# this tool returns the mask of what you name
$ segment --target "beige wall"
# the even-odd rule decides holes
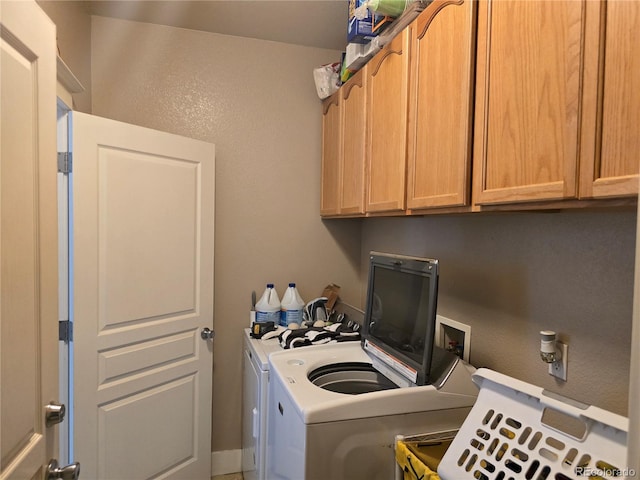
[[[441,262],[439,313],[472,326],[471,360],[478,366],[485,366],[618,413],[627,413],[635,228],[635,212],[617,211],[472,215],[354,220],[319,221],[320,110],[311,78],[312,67],[335,59],[337,52],[126,22],[95,17],[93,21],[93,81],[81,77],[86,58],[77,44],[79,61],[62,56],[85,86],[92,84],[95,114],[210,141],[216,144],[216,251],[215,324],[217,332],[214,381],[214,451],[240,448],[240,331],[246,325],[250,291],[260,294],[266,281],[275,281],[281,291],[289,280],[297,281],[304,298],[311,299],[328,281],[342,284],[344,300],[362,307],[367,273],[367,252],[374,250],[437,257]],[[569,345],[568,383],[559,383],[548,375],[537,353],[540,329],[555,329]],[[87,25],[74,2],[46,2],[69,4],[68,22]],[[77,35],[71,26],[58,34],[61,46]],[[58,24],[49,6],[42,6]]]
[[[636,211],[620,212],[613,211],[589,212],[574,211],[559,213],[488,214],[415,218],[366,219],[363,223],[362,270],[360,279],[365,280],[367,253],[372,250],[427,256],[440,260],[440,273],[438,313],[472,326],[470,361],[477,366],[488,367],[570,397],[626,416],[627,407],[633,291]],[[568,382],[557,381],[547,373],[546,367],[539,358],[539,330],[555,330],[569,346]]]
[[[319,218],[320,124],[320,102],[315,91],[312,74],[313,67],[335,60],[337,52],[97,17],[93,17],[92,61],[93,114],[216,143],[215,328],[213,437],[213,451],[240,449],[242,329],[247,327],[251,290],[261,294],[267,282],[273,281],[281,296],[288,282],[295,281],[303,298],[309,300],[319,295],[326,284],[334,282],[342,286],[342,298],[356,303],[361,295],[358,281],[360,246],[359,220],[326,226]]]
[[[90,50],[91,34],[91,18],[87,13],[85,3],[80,1],[37,0],[40,6],[56,25],[58,53],[69,68],[84,87],[84,92],[73,95],[73,109],[82,112],[91,113],[91,54]]]

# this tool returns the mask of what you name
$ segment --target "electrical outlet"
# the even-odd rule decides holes
[[[556,347],[561,353],[562,357],[560,361],[554,362],[549,364],[549,374],[558,378],[564,381],[568,380],[567,379],[567,374],[568,352],[568,345],[564,343],[560,342],[556,342]]]

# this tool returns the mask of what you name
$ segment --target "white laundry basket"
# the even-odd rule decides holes
[[[558,480],[596,478],[608,479],[635,476],[638,472],[626,472],[626,452],[628,419],[593,406],[585,405],[488,369],[478,369],[472,377],[481,389],[476,402],[438,467],[438,473],[443,480],[507,480],[511,479],[542,480]]]

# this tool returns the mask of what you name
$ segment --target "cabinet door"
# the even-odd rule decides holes
[[[339,214],[339,206],[340,164],[341,124],[339,102],[340,91],[323,101],[322,134],[322,153],[320,213],[324,216],[329,216]]]
[[[341,183],[341,204],[340,213],[345,215],[364,214],[365,204],[365,147],[366,143],[365,128],[366,113],[365,102],[365,81],[364,70],[360,70],[341,88],[342,130],[342,160]]]
[[[422,208],[466,205],[469,201],[472,124],[471,114],[473,65],[475,44],[475,33],[474,2],[467,0],[435,0],[416,20],[411,46],[411,90],[409,107],[408,162],[407,208]]]
[[[585,68],[583,112],[583,137],[580,172],[580,197],[585,198],[599,198],[638,195],[638,182],[640,138],[640,57],[637,51],[640,41],[640,1],[609,0],[601,2],[588,2],[590,17],[600,20],[590,24],[586,39],[587,63]]]
[[[577,195],[576,179],[579,138],[578,129],[583,37],[586,1],[486,0],[479,2],[478,25],[478,48],[474,151],[474,178],[473,191],[474,203],[479,205],[573,198]]]
[[[405,210],[406,158],[406,138],[409,60],[409,40],[411,25],[397,36],[366,65],[367,115],[368,122],[367,145],[368,180],[367,205],[367,212],[384,212]]]

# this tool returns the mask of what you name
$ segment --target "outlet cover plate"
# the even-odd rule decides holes
[[[558,378],[563,381],[567,381],[567,374],[568,352],[568,345],[564,343],[560,342],[556,342],[556,348],[561,351],[562,357],[560,361],[554,362],[549,365],[549,374]]]
[[[435,336],[435,344],[441,348],[445,348],[444,330],[443,326],[449,327],[459,331],[464,335],[463,356],[463,360],[469,363],[470,354],[471,332],[471,328],[470,326],[440,315],[436,315]]]

